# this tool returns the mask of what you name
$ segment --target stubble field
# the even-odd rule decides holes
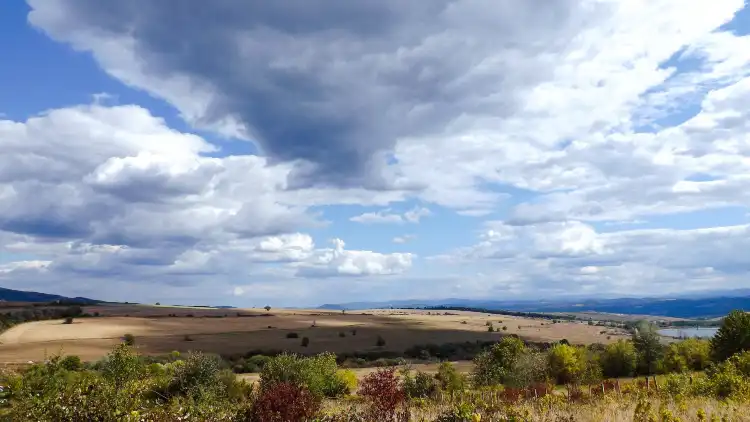
[[[101,359],[126,333],[134,335],[139,353],[150,355],[166,354],[174,350],[181,351],[195,350],[226,355],[244,353],[251,350],[287,350],[304,353],[317,353],[327,351],[338,353],[384,350],[401,351],[413,345],[499,339],[501,334],[515,334],[532,341],[549,342],[565,339],[574,344],[608,343],[624,336],[619,330],[576,323],[552,323],[547,320],[512,317],[457,311],[444,312],[413,310],[374,310],[341,312],[314,310],[271,309],[268,313],[261,309],[222,309],[132,305],[85,306],[84,311],[97,317],[75,319],[73,324],[63,324],[61,320],[40,321],[22,324],[0,334],[0,363],[21,363],[40,360],[57,353],[74,354],[87,361]],[[486,324],[489,320],[500,333],[488,333]],[[376,347],[376,341],[379,336],[387,341],[384,347]],[[308,347],[300,346],[302,336],[311,339]],[[298,333],[299,338],[291,339],[285,336],[290,332]]]

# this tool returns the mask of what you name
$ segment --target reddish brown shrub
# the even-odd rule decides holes
[[[395,372],[395,368],[382,368],[368,375],[361,381],[358,393],[365,400],[369,407],[369,412],[373,415],[378,415],[383,420],[390,420],[394,418],[398,409],[405,401],[406,397],[403,390],[400,386],[398,377]]]
[[[276,383],[269,387],[264,389],[257,398],[251,411],[250,420],[254,422],[299,422],[308,420],[317,414],[320,408],[320,403],[306,388],[295,385],[291,383]]]

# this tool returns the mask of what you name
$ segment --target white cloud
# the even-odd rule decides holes
[[[392,241],[393,243],[402,244],[408,243],[416,238],[416,235],[406,234],[408,235],[398,236],[393,238]]]
[[[398,214],[392,213],[390,209],[383,210],[375,212],[365,213],[350,218],[350,221],[366,224],[383,224],[392,223],[396,224],[411,223],[419,223],[422,218],[429,216],[432,214],[430,210],[426,208],[418,206],[402,214]]]
[[[350,251],[344,249],[344,242],[339,239],[332,239],[334,248],[318,251],[307,261],[300,265],[298,273],[303,276],[314,277],[347,276],[378,275],[394,275],[399,274],[411,267],[414,255],[410,253],[400,253],[384,254],[368,251]]]
[[[106,5],[90,0],[31,0],[30,22],[57,40],[89,52],[109,75],[171,103],[193,127],[256,141],[267,156],[208,158],[221,152],[201,137],[169,129],[162,121],[138,106],[104,107],[100,104],[55,110],[22,122],[0,120],[0,249],[35,253],[51,263],[48,270],[128,274],[157,278],[167,267],[175,279],[189,284],[197,277],[229,273],[282,280],[308,276],[398,275],[411,267],[413,256],[317,247],[305,229],[327,227],[336,235],[337,221],[325,221],[325,205],[344,204],[383,208],[349,219],[361,223],[415,224],[437,207],[449,207],[462,216],[503,218],[489,224],[476,244],[444,255],[444,261],[479,267],[448,278],[465,293],[601,291],[624,292],[741,285],[745,261],[730,248],[742,248],[741,228],[696,230],[629,230],[635,221],[654,228],[671,224],[652,217],[750,205],[746,187],[750,174],[750,37],[718,29],[745,5],[742,0],[694,2],[687,8],[682,0],[560,1],[552,5],[508,0],[464,2],[449,0],[415,4],[388,0],[341,5],[312,1],[301,7],[282,1],[268,3],[228,2],[221,8],[210,2]],[[393,203],[416,200],[426,206],[395,213]],[[421,268],[425,280],[449,272]],[[445,235],[441,248],[453,247],[454,236]],[[362,285],[352,280],[348,294],[357,294]],[[251,287],[233,281],[223,291],[239,286],[249,292]],[[724,224],[704,219],[699,226]]]

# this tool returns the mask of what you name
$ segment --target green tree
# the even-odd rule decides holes
[[[561,384],[576,383],[580,382],[586,370],[586,356],[585,349],[565,344],[557,344],[548,350],[547,355],[547,365],[550,376],[557,382]]]
[[[442,362],[439,366],[435,377],[441,390],[450,392],[463,391],[466,384],[465,376],[457,371],[453,363],[449,362]]]
[[[725,317],[721,326],[711,341],[711,353],[714,360],[719,361],[725,360],[737,353],[750,350],[750,314],[740,310],[734,310]]]
[[[269,312],[271,309],[272,308],[268,305],[267,305],[263,308],[267,311],[265,312]]]
[[[505,337],[493,346],[480,352],[474,359],[475,368],[473,373],[474,381],[477,385],[484,386],[502,384],[507,377],[514,363],[518,358],[526,352],[525,344],[518,337]]]
[[[604,376],[613,378],[620,377],[626,377],[631,376],[635,373],[637,362],[637,352],[632,342],[625,340],[618,340],[617,342],[607,345],[601,356],[601,365]]]
[[[505,384],[511,387],[518,388],[523,388],[538,383],[545,382],[547,378],[547,358],[544,353],[536,352],[529,352],[523,354],[516,359],[511,368],[505,380]]]
[[[644,374],[654,374],[663,355],[664,347],[661,342],[661,338],[655,326],[645,321],[641,321],[637,326],[633,335],[633,343],[637,352],[637,368],[639,373]]]
[[[683,341],[672,343],[665,349],[664,361],[665,369],[671,372],[676,372],[697,371],[704,370],[710,362],[710,342],[705,340],[697,339],[688,339]]]

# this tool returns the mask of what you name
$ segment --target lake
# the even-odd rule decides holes
[[[709,338],[713,337],[716,333],[719,327],[710,327],[694,328],[686,327],[684,328],[673,328],[661,329],[658,331],[662,336],[678,338],[693,338],[691,337]]]

